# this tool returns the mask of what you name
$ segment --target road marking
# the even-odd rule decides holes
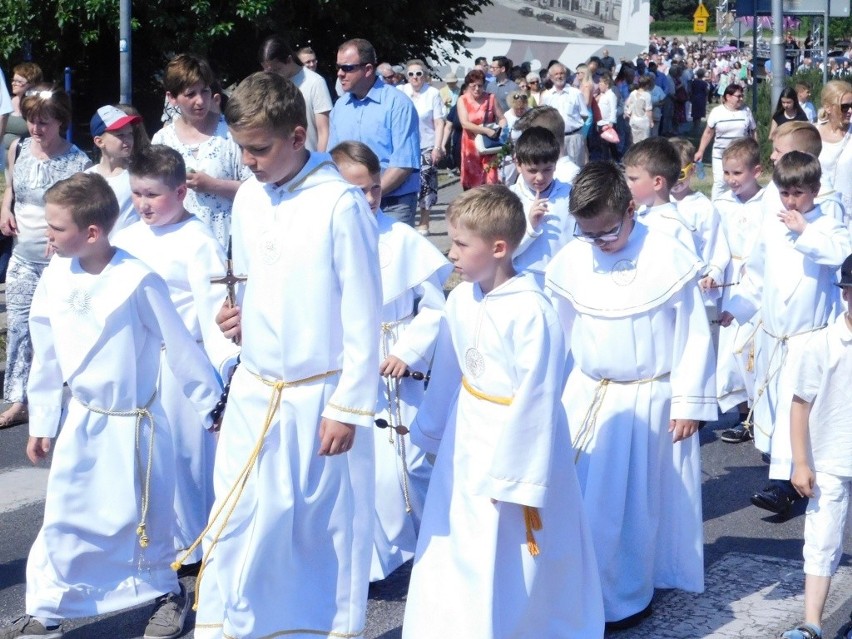
[[[27,505],[43,501],[45,497],[49,468],[19,468],[0,473],[0,513],[12,511]]]
[[[606,635],[615,639],[644,639],[651,636],[657,639],[720,639],[748,637],[755,639],[772,639],[801,622],[803,614],[803,562],[799,560],[788,560],[765,556],[736,553],[729,553],[706,570],[705,591],[702,595],[672,590],[659,593],[654,601],[654,615],[634,629]],[[825,609],[824,619],[831,615],[847,602],[852,591],[852,566],[841,566],[832,579],[831,590]]]

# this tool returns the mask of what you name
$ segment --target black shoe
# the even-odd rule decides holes
[[[742,422],[734,427],[723,431],[720,436],[721,441],[728,443],[742,443],[754,439],[751,432]]]
[[[778,514],[785,514],[798,496],[789,482],[773,482],[751,497],[751,503],[757,507]],[[790,484],[788,488],[785,484]]]
[[[769,453],[761,453],[761,458],[762,462],[768,465],[771,464],[771,457]]]
[[[201,561],[190,564],[182,564],[178,570],[177,575],[179,579],[185,577],[197,577],[201,565]]]
[[[647,607],[640,611],[618,621],[608,622],[605,623],[605,631],[609,632],[625,630],[634,627],[640,623],[645,619],[651,616],[652,612],[652,605],[650,602]]]

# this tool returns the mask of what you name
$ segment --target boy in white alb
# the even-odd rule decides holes
[[[87,172],[99,174],[104,177],[115,193],[119,203],[119,216],[110,234],[111,240],[122,229],[139,220],[138,214],[134,209],[130,191],[129,174],[127,170],[129,159],[134,151],[134,135],[133,126],[142,120],[140,116],[129,115],[114,106],[107,105],[98,109],[90,121],[90,129],[95,146],[100,150],[101,158],[97,164],[89,168]]]
[[[238,353],[238,347],[222,335],[215,322],[215,317],[226,295],[225,289],[210,282],[225,273],[225,253],[205,224],[184,209],[183,203],[186,193],[186,169],[180,153],[165,145],[153,145],[132,157],[129,168],[132,199],[141,219],[115,235],[115,244],[142,261],[166,281],[172,300],[186,327],[197,343],[201,345],[220,377],[227,380],[231,361]],[[168,367],[163,367],[157,391],[172,425],[172,433],[175,443],[175,508],[176,514],[175,551],[185,564],[197,563],[201,558],[200,548],[189,556],[183,556],[205,527],[213,499],[212,475],[215,452],[215,437],[200,427],[193,407],[180,392]]]
[[[234,272],[248,277],[237,307],[223,306],[216,319],[227,337],[241,339],[241,363],[233,376],[218,445],[214,476],[215,501],[204,542],[205,556],[198,579],[199,602],[195,638],[357,636],[364,630],[372,546],[374,478],[372,428],[376,403],[381,293],[375,219],[358,189],[345,181],[325,154],[312,154],[304,148],[306,120],[304,100],[295,84],[273,73],[257,73],[242,81],[226,105],[225,118],[253,176],[238,191],[233,210]]]
[[[343,177],[363,191],[372,211],[377,216],[383,297],[380,342],[380,377],[374,436],[376,461],[376,517],[373,534],[374,543],[370,581],[381,580],[414,556],[432,465],[423,450],[412,442],[407,433],[423,397],[426,374],[430,368],[445,302],[443,284],[453,269],[434,245],[409,226],[381,212],[381,167],[377,156],[362,142],[346,141],[331,149],[331,155]]]
[[[670,191],[677,184],[680,173],[680,161],[677,151],[667,139],[662,137],[652,137],[635,144],[628,150],[623,159],[626,180],[635,206],[635,218],[650,228],[659,230],[673,237],[679,242],[694,252],[700,260],[701,252],[696,236],[698,231],[683,219],[674,203],[670,200]]]
[[[714,360],[710,333],[697,280],[702,265],[692,250],[667,234],[634,220],[631,194],[617,165],[594,161],[580,171],[571,193],[571,209],[578,227],[576,240],[565,246],[550,263],[546,276],[547,288],[562,323],[574,363],[563,394],[579,478],[599,565],[607,626],[611,631],[631,627],[650,614],[654,587],[703,591],[703,539],[698,421],[716,419]]]
[[[198,425],[211,426],[209,415],[219,396],[219,384],[205,356],[184,328],[161,278],[123,251],[111,247],[107,235],[119,212],[116,197],[102,176],[79,173],[54,185],[45,195],[48,240],[56,253],[39,283],[29,317],[34,349],[33,368],[29,379],[30,433],[27,454],[34,463],[46,456],[56,438],[47,491],[44,522],[28,558],[26,615],[0,631],[2,639],[33,637],[56,639],[62,636],[60,621],[123,609],[160,597],[143,636],[147,639],[173,639],[181,634],[187,607],[186,593],[170,566],[174,553],[172,538],[174,484],[172,438],[156,389],[162,345],[166,347],[166,360],[180,387],[196,408]],[[71,401],[63,408],[63,383],[70,389]]]
[[[526,226],[521,202],[505,186],[493,185],[468,190],[451,204],[447,214],[452,245],[449,256],[463,281],[449,295],[429,388],[412,428],[412,439],[437,456],[426,504],[405,610],[402,639],[461,637],[468,639],[600,639],[603,634],[603,613],[592,539],[587,526],[574,468],[565,415],[560,400],[565,364],[565,348],[557,316],[530,274],[517,274],[512,264],[512,251],[523,235]]]
[[[513,256],[514,267],[519,272],[530,271],[539,287],[543,289],[546,266],[559,249],[572,239],[575,227],[573,219],[569,212],[568,203],[571,186],[554,179],[554,173],[560,150],[560,144],[550,131],[542,127],[535,126],[525,130],[514,145],[514,159],[519,175],[518,181],[510,188],[522,201],[527,222],[527,229]]]
[[[765,194],[763,222],[759,237],[746,264],[746,273],[720,317],[724,327],[734,319],[742,323],[759,314],[761,326],[757,336],[755,371],[756,387],[752,421],[755,444],[763,453],[771,453],[770,485],[752,497],[753,505],[778,513],[785,513],[796,497],[789,482],[792,462],[788,424],[791,396],[790,372],[810,334],[826,326],[836,315],[839,303],[835,286],[837,269],[852,249],[852,239],[841,223],[823,213],[815,198],[820,189],[821,168],[815,156],[798,151],[790,151],[775,160],[773,179],[781,199],[782,209],[772,210],[767,208],[774,200]]]
[[[726,307],[733,292],[745,275],[745,265],[757,239],[763,220],[763,189],[756,180],[761,173],[759,144],[751,138],[742,138],[733,142],[724,152],[722,163],[727,188],[713,201],[720,215],[722,228],[731,253],[731,260],[723,277],[721,306]],[[754,367],[756,323],[751,320],[741,324],[735,320],[729,326],[720,327],[716,375],[718,403],[722,412],[739,407],[739,424],[722,432],[719,439],[728,443],[741,443],[752,439],[752,433],[747,423],[749,410],[754,398]]]
[[[804,624],[782,634],[783,639],[822,639],[822,614],[828,594],[832,575],[836,572],[843,553],[843,533],[851,523],[847,515],[852,491],[852,415],[849,410],[849,389],[852,385],[852,254],[841,265],[841,279],[839,284],[846,309],[826,328],[816,333],[810,338],[794,371],[790,429],[793,458],[792,484],[800,495],[810,498],[805,521],[804,539],[805,605]],[[844,639],[852,637],[852,623],[844,628]]]

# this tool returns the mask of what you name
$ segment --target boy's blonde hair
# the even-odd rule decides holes
[[[199,82],[203,83],[205,87],[210,88],[215,82],[215,75],[206,59],[194,54],[184,53],[178,55],[171,60],[166,67],[163,79],[164,89],[174,98],[180,94],[189,87]]]
[[[754,167],[760,165],[760,148],[758,143],[752,137],[745,137],[734,140],[723,152],[722,160],[740,159],[747,167]]]
[[[257,72],[242,81],[232,94],[223,112],[228,126],[234,129],[265,128],[272,129],[277,135],[290,136],[298,125],[307,130],[307,121],[305,101],[300,91],[291,81],[273,72]]]
[[[44,203],[69,208],[75,225],[82,231],[92,225],[99,227],[105,235],[111,231],[119,214],[119,205],[114,191],[100,174],[79,172],[66,179],[58,181],[45,192]]]
[[[505,185],[483,185],[466,191],[456,198],[449,206],[446,213],[447,222],[456,226],[461,226],[488,240],[505,240],[512,250],[518,246],[526,230],[526,220],[521,200]]]
[[[773,170],[773,181],[779,189],[802,188],[818,192],[820,188],[821,166],[816,156],[800,151],[792,151],[785,154],[775,162]]]
[[[822,142],[821,137],[816,127],[808,122],[798,121],[783,123],[775,129],[771,138],[774,141],[782,137],[792,136],[792,143],[797,149],[818,157],[822,149]]]
[[[645,170],[652,177],[660,176],[664,178],[667,184],[667,188],[671,189],[678,181],[681,169],[680,158],[674,147],[666,138],[658,137],[650,137],[631,146],[623,157],[623,166],[628,167],[638,167]]]
[[[521,133],[532,127],[536,126],[545,128],[552,132],[556,139],[561,142],[565,134],[565,122],[558,110],[550,106],[539,105],[531,109],[517,119],[513,127],[513,130]]]
[[[692,142],[684,138],[671,138],[669,141],[675,149],[679,156],[681,165],[681,169],[693,163],[696,150]]]

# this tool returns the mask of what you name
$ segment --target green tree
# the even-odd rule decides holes
[[[226,86],[258,69],[256,53],[261,38],[276,31],[287,37],[293,46],[311,45],[317,53],[322,74],[333,76],[337,46],[348,38],[363,37],[372,41],[381,59],[396,63],[417,56],[448,62],[464,51],[468,35],[467,18],[491,4],[491,0],[242,0],[134,0],[133,5],[133,68],[134,104],[153,115],[163,102],[158,77],[167,60],[178,52],[191,51],[206,55]],[[29,56],[44,68],[46,77],[60,80],[64,66],[72,66],[75,74],[75,120],[85,121],[97,106],[118,99],[118,0],[0,0],[0,56],[6,60],[6,68]],[[438,42],[447,43],[439,50]]]

